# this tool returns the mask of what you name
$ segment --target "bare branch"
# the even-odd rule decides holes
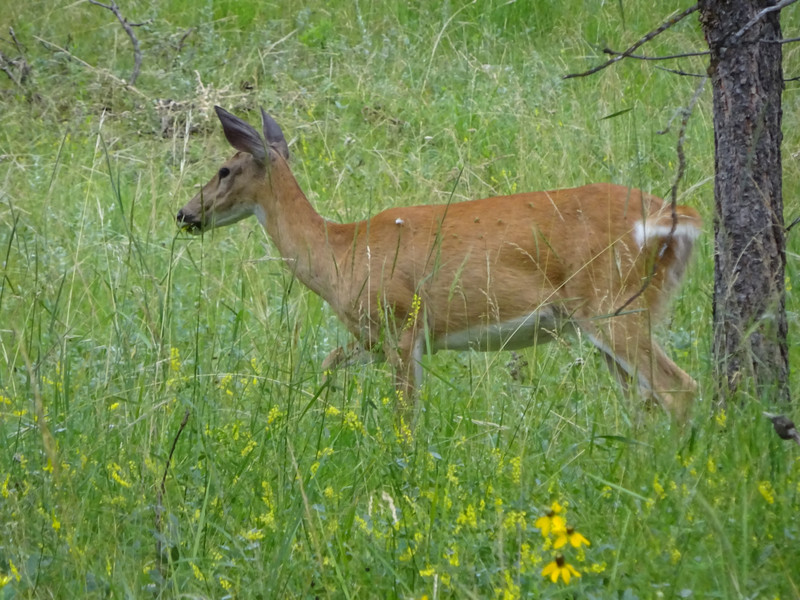
[[[793,38],[785,38],[777,40],[761,40],[762,43],[771,43],[784,44],[800,42],[800,37],[795,37]]]
[[[689,72],[658,66],[655,67],[655,68],[663,71],[683,76],[696,77],[700,78],[701,77],[707,77],[707,74]]]
[[[24,55],[24,52],[22,46],[16,36],[13,27],[9,27],[9,33],[20,55]]]
[[[146,21],[141,23],[131,23],[122,15],[116,2],[112,1],[110,5],[104,4],[95,0],[89,0],[90,3],[106,9],[112,12],[116,17],[129,37],[132,43],[134,52],[134,66],[131,74],[129,83],[134,86],[139,74],[142,61],[142,55],[138,40],[132,28],[146,24],[150,21]]]
[[[600,65],[581,73],[568,74],[563,77],[565,79],[588,76],[597,72],[631,55],[640,47],[651,40],[658,35],[676,24],[687,16],[695,12],[699,9],[699,3],[689,8],[669,19],[660,26],[647,34],[631,46],[625,51]]]
[[[742,36],[754,25],[766,15],[772,12],[778,11],[787,6],[797,1],[798,0],[782,0],[774,5],[763,9],[758,13],[730,38],[729,43],[725,45],[729,47],[738,43]]]
[[[12,62],[0,49],[0,71],[3,71],[15,85],[20,86],[21,82],[17,79],[10,66]]]
[[[180,53],[182,50],[186,40],[188,37],[195,29],[194,27],[189,27],[181,37],[178,43],[177,48],[177,53]]]
[[[677,201],[679,183],[684,176],[686,164],[684,150],[685,135],[689,119],[708,79],[706,76],[697,87],[688,105],[683,111],[683,116],[677,142],[676,151],[678,159],[678,168],[671,188],[670,199],[672,221],[670,230],[663,243],[662,248],[666,247],[672,240],[678,224]],[[639,290],[634,294],[614,312],[612,316],[617,316],[646,291],[657,271],[658,263],[658,257],[653,262],[651,270]]]
[[[15,85],[23,87],[31,71],[31,68],[25,57],[25,53],[22,45],[16,36],[12,27],[9,27],[9,33],[14,44],[19,54],[17,58],[10,58],[0,50],[0,71],[3,71]]]
[[[710,54],[710,51],[697,51],[695,52],[690,52],[678,54],[661,56],[651,56],[632,54],[628,54],[627,57],[646,61],[655,61],[668,60],[698,56],[705,56]],[[603,48],[603,53],[615,56],[620,56],[624,54],[609,48]]]
[[[49,49],[58,51],[63,53],[71,59],[74,60],[83,66],[104,76],[114,81],[139,95],[144,98],[148,98],[144,93],[134,86],[104,69],[96,67],[79,58],[64,48],[47,40],[34,35],[33,37]]]

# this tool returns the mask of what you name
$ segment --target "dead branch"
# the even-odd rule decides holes
[[[738,31],[730,37],[730,40],[726,47],[736,45],[745,33],[760,20],[769,13],[781,10],[783,8],[797,1],[798,0],[782,0],[774,5],[765,8],[758,13]],[[723,49],[723,54],[726,49]]]
[[[652,56],[632,54],[628,54],[627,57],[639,60],[648,61],[656,61],[669,60],[699,56],[705,56],[710,54],[710,51],[697,51],[691,52],[670,55],[658,56]],[[620,56],[624,54],[609,48],[604,48],[603,53],[615,56]]]
[[[21,83],[14,74],[12,70],[11,65],[13,64],[11,59],[9,59],[0,49],[0,70],[4,72],[8,77],[15,85],[20,86]]]
[[[4,72],[15,85],[22,87],[30,74],[31,68],[25,57],[25,53],[21,43],[18,40],[12,27],[9,27],[9,33],[19,55],[17,58],[11,58],[6,55],[0,50],[0,70]]]
[[[707,75],[702,73],[696,73],[683,71],[681,70],[668,68],[659,66],[655,66],[655,68],[663,71],[675,74],[682,76],[695,77],[699,78],[702,77],[707,77]]]
[[[786,38],[775,40],[761,40],[762,43],[771,43],[784,44],[800,42],[800,37],[794,37],[792,38]]]
[[[163,542],[162,520],[163,508],[163,497],[165,493],[165,484],[168,472],[176,447],[179,438],[186,426],[190,415],[190,410],[186,409],[185,415],[173,440],[171,448],[169,452],[156,498],[156,504],[154,508],[155,514],[156,546],[156,555],[159,566],[162,562]]]
[[[23,56],[25,54],[22,46],[15,34],[13,27],[9,27],[9,33],[20,55]]]
[[[708,79],[706,76],[699,84],[686,108],[682,110],[683,114],[677,140],[676,149],[678,160],[678,168],[670,192],[670,201],[672,222],[670,230],[662,246],[663,250],[671,241],[678,225],[677,200],[679,184],[684,175],[686,163],[684,149],[685,135],[689,119]],[[639,290],[614,312],[612,316],[617,316],[646,291],[657,271],[659,254],[653,262],[651,270]]]
[[[116,17],[132,42],[134,54],[134,66],[131,74],[129,83],[134,86],[139,74],[142,61],[142,55],[139,42],[133,30],[133,27],[138,27],[149,23],[149,20],[141,23],[130,23],[121,13],[117,4],[113,1],[108,5],[102,3],[96,0],[89,0],[90,3],[106,9],[112,12]]]
[[[108,78],[132,91],[141,97],[149,99],[144,93],[134,86],[105,69],[96,67],[81,59],[64,48],[54,43],[34,35],[33,37],[48,49],[64,53],[68,57],[88,69]]]
[[[179,54],[182,50],[186,40],[193,31],[194,33],[195,27],[189,27],[181,37],[178,43],[176,51]]]
[[[640,47],[679,22],[687,16],[695,12],[699,9],[699,4],[695,4],[669,19],[657,28],[651,31],[623,52],[600,65],[581,73],[566,74],[563,78],[567,79],[591,75],[631,55]]]

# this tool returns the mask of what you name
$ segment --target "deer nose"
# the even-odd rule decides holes
[[[183,229],[188,231],[193,232],[198,229],[200,224],[199,220],[190,213],[180,209],[176,216],[176,221],[179,227]]]
[[[177,223],[180,225],[192,225],[197,223],[197,219],[190,213],[185,211],[184,209],[180,209],[176,216]]]

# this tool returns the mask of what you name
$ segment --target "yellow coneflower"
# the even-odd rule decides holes
[[[549,577],[553,583],[556,583],[560,577],[563,579],[564,583],[568,583],[572,577],[581,577],[580,573],[573,567],[566,562],[563,556],[559,554],[554,558],[556,559],[544,567],[541,574],[545,577]]]

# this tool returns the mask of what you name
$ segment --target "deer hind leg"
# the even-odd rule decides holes
[[[697,389],[696,382],[668,357],[652,337],[647,313],[641,312],[631,313],[609,318],[601,323],[584,321],[580,325],[594,344],[606,355],[609,366],[620,381],[624,390],[628,390],[631,383],[636,382],[643,395],[655,397],[679,422],[685,420]]]

